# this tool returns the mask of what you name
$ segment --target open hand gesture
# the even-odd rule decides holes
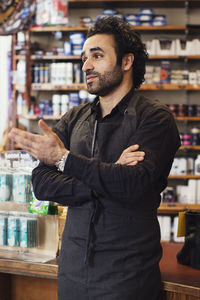
[[[9,137],[17,143],[19,147],[26,151],[34,157],[44,163],[49,165],[53,165],[62,158],[64,154],[68,151],[65,147],[63,143],[60,139],[46,123],[42,119],[38,121],[38,125],[43,135],[34,134],[15,128],[12,129],[9,134]]]

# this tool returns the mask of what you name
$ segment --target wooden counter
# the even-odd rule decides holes
[[[0,300],[57,300],[57,260],[52,260],[45,263],[36,263],[0,258]],[[163,257],[160,264],[163,284],[163,291],[161,296],[161,300],[200,300],[200,270],[193,269],[189,267],[178,264],[176,260],[176,254],[181,248],[183,244],[167,243],[163,243]]]
[[[162,300],[196,300],[200,300],[200,270],[194,269],[190,267],[182,265],[177,263],[176,256],[177,252],[182,248],[182,244],[176,243],[169,243],[165,242],[167,243],[162,243],[163,249],[163,257],[160,263],[160,267],[162,275],[163,287],[163,291],[164,289]]]

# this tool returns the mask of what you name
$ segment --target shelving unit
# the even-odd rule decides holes
[[[64,85],[60,85],[58,84],[54,85],[50,83],[43,84],[37,83],[33,83],[35,84],[31,84],[31,89],[34,91],[79,91],[81,89],[85,89],[86,91],[86,85],[84,84],[78,84]]]
[[[195,86],[190,84],[181,84],[163,83],[154,83],[146,84],[144,83],[141,87],[140,89],[143,90],[157,90],[174,91],[200,91],[200,84]]]

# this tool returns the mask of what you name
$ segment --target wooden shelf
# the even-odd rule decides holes
[[[170,1],[162,0],[139,0],[135,1],[131,0],[122,0],[124,1],[118,0],[112,0],[108,1],[108,0],[103,1],[99,0],[69,0],[69,8],[91,8],[91,7],[95,8],[116,7],[139,7],[137,8],[144,7],[180,7],[184,8],[185,2],[184,0],[174,0],[176,1],[168,0]]]
[[[78,84],[64,85],[60,85],[58,84],[54,85],[50,83],[44,84],[36,83],[32,83],[31,86],[32,91],[62,91],[60,90],[67,91],[78,91],[82,89],[86,89],[86,85],[83,83]]]
[[[24,55],[17,55],[13,58],[15,58],[15,60],[25,60],[26,58],[26,56]]]
[[[24,119],[32,121],[36,120],[36,121],[40,119],[43,119],[48,121],[49,120],[59,120],[61,117],[61,115],[56,116],[52,115],[29,115],[23,116],[25,115],[20,115],[16,117],[19,119]]]
[[[165,84],[159,83],[161,84],[150,83],[152,84],[143,84],[140,89],[141,90],[157,90],[172,91],[191,90],[200,91],[200,85],[196,86],[188,85],[169,84]],[[77,84],[74,83],[70,85],[60,85],[58,84],[54,85],[50,83],[43,84],[41,83],[32,83],[31,87],[33,91],[36,90],[47,90],[51,91],[60,90],[75,90],[86,89],[86,84],[83,83]]]
[[[161,3],[168,4],[170,1],[172,4],[177,3],[185,3],[185,1],[183,0],[172,0],[174,1],[170,0],[169,1],[167,0],[136,0],[133,2],[137,3]],[[78,3],[84,3],[88,2],[93,3],[98,2],[102,2],[102,0],[69,0],[69,3],[75,2]],[[121,2],[121,0],[105,0],[103,1],[104,3],[109,2]],[[126,0],[123,2],[132,2],[134,1],[132,0]],[[197,1],[195,0],[190,0],[189,2],[193,1]]]
[[[196,91],[200,90],[200,86],[198,83],[197,85],[187,84],[186,86],[186,90],[191,91],[195,91],[196,89]]]
[[[19,258],[14,258],[10,257],[6,259],[5,257],[5,253],[0,254],[0,272],[3,272],[17,274],[32,276],[50,278],[56,279],[57,277],[57,263],[51,263],[51,261],[48,263],[41,263],[25,261],[22,259],[20,259],[20,253],[18,254]]]
[[[182,84],[163,83],[144,83],[141,87],[140,89],[143,90],[157,90],[174,91],[183,91],[181,90],[188,91],[190,90],[195,91],[199,91],[200,89],[200,85]]]
[[[184,25],[175,26],[173,25],[167,25],[165,26],[134,26],[134,29],[137,31],[170,31],[174,32],[173,31],[177,32],[178,31],[183,31],[183,32],[188,28]]]
[[[80,56],[70,55],[72,56],[67,55],[69,56],[65,55],[45,55],[39,56],[41,55],[31,55],[31,60],[80,60],[81,58]]]
[[[161,203],[158,209],[158,214],[177,214],[177,213],[182,211],[189,210],[200,211],[200,204],[186,204],[174,202],[169,202],[171,203]]]
[[[150,55],[149,58],[151,60],[179,60],[183,59],[194,60],[200,60],[200,55]]]
[[[183,60],[184,58],[183,56],[173,55],[150,55],[149,58],[151,60],[177,60],[182,58]]]
[[[103,0],[105,1],[99,0],[69,0],[68,3],[69,4],[69,8],[87,8],[96,7],[100,8],[111,7],[115,6],[116,7],[127,7],[125,6],[132,7],[139,7],[137,8],[146,7],[152,7],[150,8],[157,7],[165,7],[163,8],[170,7],[178,7],[185,8],[185,0],[168,0],[170,1],[164,0],[135,0],[137,1],[129,0],[122,0],[124,1],[118,0]],[[197,0],[189,0],[188,3],[189,7],[198,7],[200,6],[200,2]]]
[[[193,150],[200,151],[200,145],[193,145],[185,146],[183,145],[179,147],[179,150]]]
[[[190,117],[186,116],[180,117],[177,116],[176,118],[175,116],[176,120],[183,121],[200,121],[200,117],[197,117],[193,116],[195,117]]]
[[[58,31],[67,32],[86,31],[89,29],[86,27],[78,26],[74,27],[60,26],[47,26],[45,27],[34,27],[30,28],[30,31],[33,32],[46,33],[51,32],[49,33]]]
[[[160,91],[158,90],[171,91],[183,91],[181,90],[188,91],[186,90],[200,91],[200,85],[195,86],[189,85],[183,85],[173,84],[167,83],[169,84],[164,84],[160,83],[160,84],[151,83],[145,84],[145,83],[141,86],[140,90],[155,90]],[[31,84],[31,88],[34,92],[34,90],[45,90],[49,91],[68,90],[72,90],[77,91],[81,89],[86,89],[86,84],[83,83],[77,84],[74,83],[70,85],[60,85],[58,84],[54,85],[50,83],[43,84],[41,83],[33,83]],[[192,117],[191,121],[199,121],[198,119],[192,119],[195,118],[196,117]],[[22,88],[22,86],[16,85],[16,89],[18,89]]]
[[[80,60],[81,58],[80,56],[70,55],[31,55],[31,60]],[[183,56],[175,55],[171,56],[165,55],[150,55],[149,58],[151,60],[175,60],[186,59],[184,58],[198,60],[200,59],[200,56]],[[25,59],[25,56],[21,55],[17,55],[15,58],[19,60],[20,59]]]
[[[46,33],[49,32],[49,33],[58,31],[65,32],[76,32],[78,31],[85,32],[89,29],[86,27],[78,26],[74,27],[62,26],[47,26],[45,27],[34,27],[30,28],[30,31],[33,32],[37,32],[42,33],[42,32]],[[134,26],[133,28],[137,31],[168,31],[172,32],[175,31],[175,32],[179,31],[183,31],[183,33],[186,29],[186,26],[182,25],[178,26],[171,25],[168,25],[164,26]]]
[[[184,175],[169,175],[168,178],[171,179],[200,179],[200,175],[188,174]]]
[[[200,60],[200,55],[187,55],[186,58],[190,60]]]

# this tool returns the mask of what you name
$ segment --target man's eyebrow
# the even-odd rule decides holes
[[[89,51],[92,52],[99,51],[104,52],[104,50],[100,47],[93,47],[92,49],[91,47]],[[84,50],[81,54],[81,58],[85,55],[85,51]]]

